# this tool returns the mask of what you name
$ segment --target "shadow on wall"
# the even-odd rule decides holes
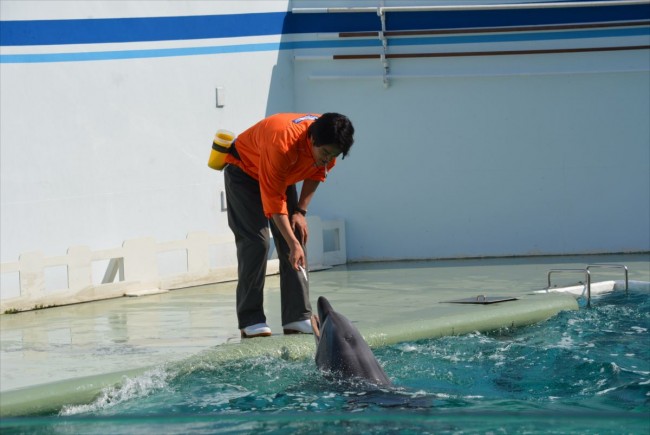
[[[289,11],[290,5],[288,5],[288,10],[283,21],[281,37],[279,44],[277,64],[273,67],[267,100],[266,117],[281,112],[294,112],[295,110],[293,60],[293,50],[290,49],[292,37],[291,34],[291,12]]]

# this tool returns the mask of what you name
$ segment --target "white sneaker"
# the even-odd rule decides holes
[[[299,334],[297,333],[313,334],[313,331],[310,319],[306,319],[304,320],[292,322],[283,326],[283,330],[284,334]]]
[[[270,327],[265,323],[258,323],[241,329],[241,338],[247,338],[264,337],[271,336],[272,334]]]

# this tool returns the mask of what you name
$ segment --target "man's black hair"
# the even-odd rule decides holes
[[[354,141],[354,128],[351,122],[347,116],[337,113],[324,113],[309,127],[308,132],[312,139],[313,145],[317,147],[325,145],[333,145],[340,149],[342,157],[343,158],[347,155]]]

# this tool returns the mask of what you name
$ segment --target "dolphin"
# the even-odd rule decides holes
[[[348,378],[361,378],[377,385],[391,385],[391,383],[369,347],[355,326],[343,315],[335,311],[327,299],[321,296],[318,300],[318,316],[312,316],[311,321],[317,348],[315,356],[316,365],[320,370],[333,372]]]

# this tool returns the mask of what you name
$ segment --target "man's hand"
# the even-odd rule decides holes
[[[290,263],[293,268],[298,271],[300,266],[306,267],[306,260],[304,251],[300,241],[296,237],[292,229],[293,223],[293,219],[290,219],[287,215],[281,214],[273,214],[272,218],[277,228],[278,228],[290,249],[289,258]],[[303,223],[306,229],[306,222]]]
[[[303,245],[307,246],[308,236],[309,235],[307,222],[305,216],[299,213],[294,213],[291,218],[291,227],[294,232]]]
[[[292,266],[295,270],[299,270],[299,266],[305,267],[306,262],[305,259],[305,254],[303,249],[300,243],[295,243],[290,245],[290,249],[289,260]]]

